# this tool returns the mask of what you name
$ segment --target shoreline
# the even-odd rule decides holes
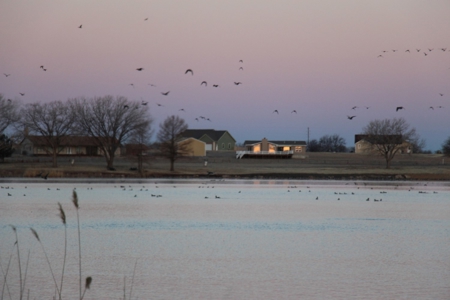
[[[100,157],[75,157],[75,164],[71,164],[67,157],[58,157],[58,168],[52,168],[51,160],[47,157],[17,157],[0,164],[0,179],[15,178],[39,178],[44,174],[48,175],[48,179],[57,178],[82,178],[87,180],[95,178],[116,179],[153,179],[157,178],[200,179],[269,179],[326,180],[409,181],[450,181],[450,164],[443,156],[418,154],[412,155],[399,155],[393,160],[391,168],[387,169],[382,158],[348,153],[312,153],[308,155],[290,159],[236,159],[233,151],[227,153],[210,153],[205,157],[182,157],[175,162],[175,171],[169,171],[169,160],[159,157],[149,157],[144,164],[144,169],[141,173],[136,170],[137,162],[134,157],[118,157],[115,161],[115,171],[107,170],[104,158]]]

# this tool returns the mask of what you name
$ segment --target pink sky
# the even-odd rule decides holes
[[[169,115],[176,114],[184,118],[191,128],[209,128],[229,131],[240,144],[247,139],[273,139],[306,140],[309,126],[311,139],[336,133],[344,137],[348,146],[353,146],[353,138],[370,120],[398,117],[404,117],[426,141],[426,149],[437,150],[450,133],[450,2],[446,0],[421,1],[409,0],[345,1],[329,0],[293,1],[245,0],[209,1],[205,0],[175,1],[100,0],[54,1],[2,0],[0,4],[0,92],[7,98],[16,98],[26,103],[59,100],[82,96],[122,95],[137,101],[148,101],[155,121],[154,128]],[[212,121],[194,121],[199,116],[209,117]],[[188,67],[194,70],[194,76],[183,74]],[[395,106],[404,106],[406,110],[395,112]],[[357,115],[351,122],[346,115]],[[209,87],[199,86],[204,79]],[[235,86],[233,81],[241,81],[243,85]],[[140,67],[145,68],[141,73],[135,70]],[[170,90],[168,97],[160,94]],[[219,84],[219,88],[213,88],[211,84]],[[41,64],[45,66],[46,72],[40,69]],[[1,73],[12,74],[8,78]],[[280,113],[272,113],[276,108]]]

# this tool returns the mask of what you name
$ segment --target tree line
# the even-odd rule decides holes
[[[0,93],[0,157],[9,157],[13,151],[11,138],[3,133],[9,128],[15,141],[21,141],[28,135],[36,135],[42,137],[46,146],[45,150],[52,156],[52,166],[57,168],[57,160],[58,154],[71,136],[82,136],[91,137],[99,148],[106,161],[106,168],[114,170],[114,161],[117,149],[128,142],[140,145],[148,145],[153,132],[152,128],[153,120],[147,106],[137,101],[130,101],[126,97],[118,96],[114,97],[109,95],[101,97],[85,98],[85,97],[69,99],[65,102],[61,101],[54,101],[46,103],[31,103],[22,105],[17,101],[6,99]],[[171,160],[171,170],[178,155],[177,146],[173,141],[177,139],[182,131],[187,130],[187,125],[184,120],[176,116],[170,116],[161,124],[158,139],[162,152]]]
[[[130,143],[142,146],[150,144],[150,139],[153,133],[153,119],[150,114],[149,109],[144,103],[129,100],[122,96],[85,97],[69,99],[65,102],[59,100],[46,103],[31,103],[23,105],[17,100],[5,99],[0,93],[0,161],[9,156],[13,153],[13,140],[20,141],[24,139],[26,135],[35,135],[40,136],[44,139],[47,153],[52,156],[53,167],[57,167],[57,157],[62,148],[71,136],[86,136],[94,139],[106,161],[106,167],[110,170],[114,170],[115,153],[123,144]],[[421,153],[426,143],[409,124],[402,117],[393,119],[374,120],[362,129],[366,141],[373,145],[371,151],[381,155],[386,161],[387,169],[394,157],[400,150],[403,143],[408,142],[413,153]],[[187,152],[189,144],[178,144],[179,137],[189,127],[184,120],[177,116],[168,116],[159,126],[159,131],[157,135],[158,144],[162,155],[168,158],[170,162],[170,170],[173,171],[176,159]],[[308,152],[348,152],[344,138],[336,134],[322,136],[319,140],[313,139],[308,144]],[[450,156],[450,137],[442,144],[442,152]],[[143,159],[138,154],[138,166],[141,171]],[[12,135],[8,136],[4,133],[8,128]]]

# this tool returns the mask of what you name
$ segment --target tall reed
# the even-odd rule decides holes
[[[76,209],[77,217],[78,234],[79,262],[79,296],[81,300],[82,298],[82,281],[81,262],[81,235],[80,230],[79,213],[79,209],[78,198],[77,194],[75,190],[73,190],[72,197],[72,201]]]

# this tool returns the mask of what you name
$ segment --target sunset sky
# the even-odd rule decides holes
[[[426,141],[425,149],[438,150],[450,133],[450,0],[294,0],[288,1],[252,0],[191,0],[187,1],[89,0],[64,1],[44,0],[1,0],[0,5],[0,92],[4,97],[27,103],[60,100],[84,96],[122,95],[137,101],[148,101],[155,128],[168,116],[175,114],[185,119],[191,129],[205,129],[228,130],[238,143],[265,138],[276,140],[307,140],[307,128],[310,128],[310,139],[317,139],[326,134],[338,134],[345,138],[348,146],[354,146],[354,138],[370,120],[403,117]],[[185,74],[186,69],[192,69],[194,74]],[[404,110],[396,111],[396,106],[404,106]],[[356,116],[352,121],[346,116]],[[167,96],[160,94],[169,91]]]

